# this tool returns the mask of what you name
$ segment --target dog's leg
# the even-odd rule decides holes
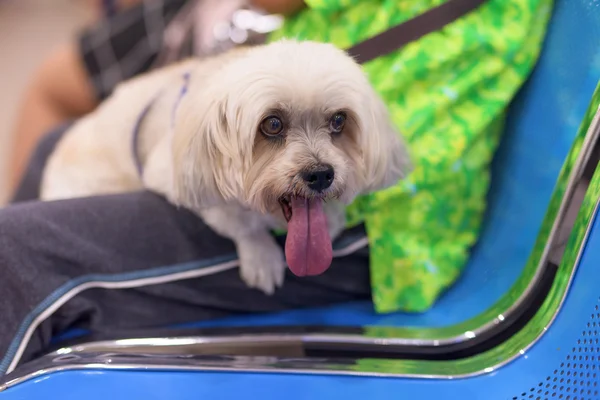
[[[240,263],[240,275],[248,286],[262,290],[265,294],[271,294],[283,284],[286,266],[283,252],[274,239],[270,234],[266,218],[258,213],[247,210],[238,205],[227,205],[205,209],[199,212],[205,223],[217,233],[234,241],[236,246]]]

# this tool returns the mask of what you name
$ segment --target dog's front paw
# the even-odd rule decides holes
[[[282,286],[285,274],[285,263],[283,251],[276,243],[272,236],[267,233],[249,237],[237,241],[237,247],[240,264],[240,275],[243,281],[250,287],[258,289],[269,295],[273,294],[276,288]]]

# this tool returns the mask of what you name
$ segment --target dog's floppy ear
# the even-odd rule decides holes
[[[234,140],[226,117],[226,101],[224,96],[210,96],[210,93],[202,92],[204,99],[190,94],[183,100],[178,108],[172,140],[173,174],[172,201],[179,205],[196,210],[221,204],[228,200],[236,197],[239,191],[241,176],[240,170],[234,163],[239,157],[234,155],[236,146],[231,144]]]
[[[407,176],[413,169],[407,147],[399,132],[395,129],[385,105],[373,89],[366,108],[368,114],[364,126],[365,131],[362,136],[363,161],[365,168],[366,192],[384,189],[394,185],[401,179]]]

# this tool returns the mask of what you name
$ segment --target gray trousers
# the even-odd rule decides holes
[[[0,375],[10,371],[17,365],[43,353],[54,336],[75,328],[96,332],[162,327],[244,313],[274,312],[294,308],[318,306],[370,298],[368,251],[365,246],[365,233],[362,227],[349,230],[333,245],[339,255],[325,274],[315,277],[300,278],[288,273],[283,287],[271,297],[249,288],[239,279],[234,244],[215,234],[192,213],[172,206],[159,196],[146,192],[50,202],[37,202],[40,178],[46,158],[65,129],[61,129],[44,138],[31,161],[27,173],[10,206],[0,210]]]

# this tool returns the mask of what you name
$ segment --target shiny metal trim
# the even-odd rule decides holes
[[[304,337],[299,335],[287,335],[257,334],[254,335],[200,336],[156,337],[144,338],[133,338],[90,342],[61,348],[49,354],[49,356],[58,356],[66,354],[91,353],[106,353],[179,355],[183,354],[190,355],[221,355],[225,354],[246,355],[252,355],[258,349],[268,348],[271,352],[291,352],[296,353],[296,357],[304,356],[303,341]],[[227,352],[234,348],[236,352]]]
[[[186,371],[233,371],[242,372],[312,374],[366,376],[395,377],[401,377],[405,375],[374,371],[370,372],[359,372],[350,370],[355,362],[340,362],[336,360],[322,359],[231,356],[175,356],[139,355],[135,358],[128,354],[108,353],[86,353],[88,354],[67,355],[55,357],[46,356],[24,366],[18,376],[12,377],[13,374],[0,381],[0,392],[29,380],[53,373],[66,371],[81,370],[123,370]],[[433,376],[423,375],[416,377],[429,378]]]
[[[576,259],[572,269],[566,286],[565,287],[558,306],[550,316],[550,320],[546,324],[542,331],[528,344],[521,349],[518,353],[513,354],[513,356],[492,367],[488,367],[483,371],[479,371],[480,373],[468,375],[470,376],[479,375],[482,373],[489,373],[513,361],[522,355],[535,345],[547,331],[555,321],[558,314],[562,308],[576,272],[580,263],[583,252],[599,209],[600,209],[600,197],[596,202],[596,203],[589,222],[588,222],[582,243],[578,250]]]

